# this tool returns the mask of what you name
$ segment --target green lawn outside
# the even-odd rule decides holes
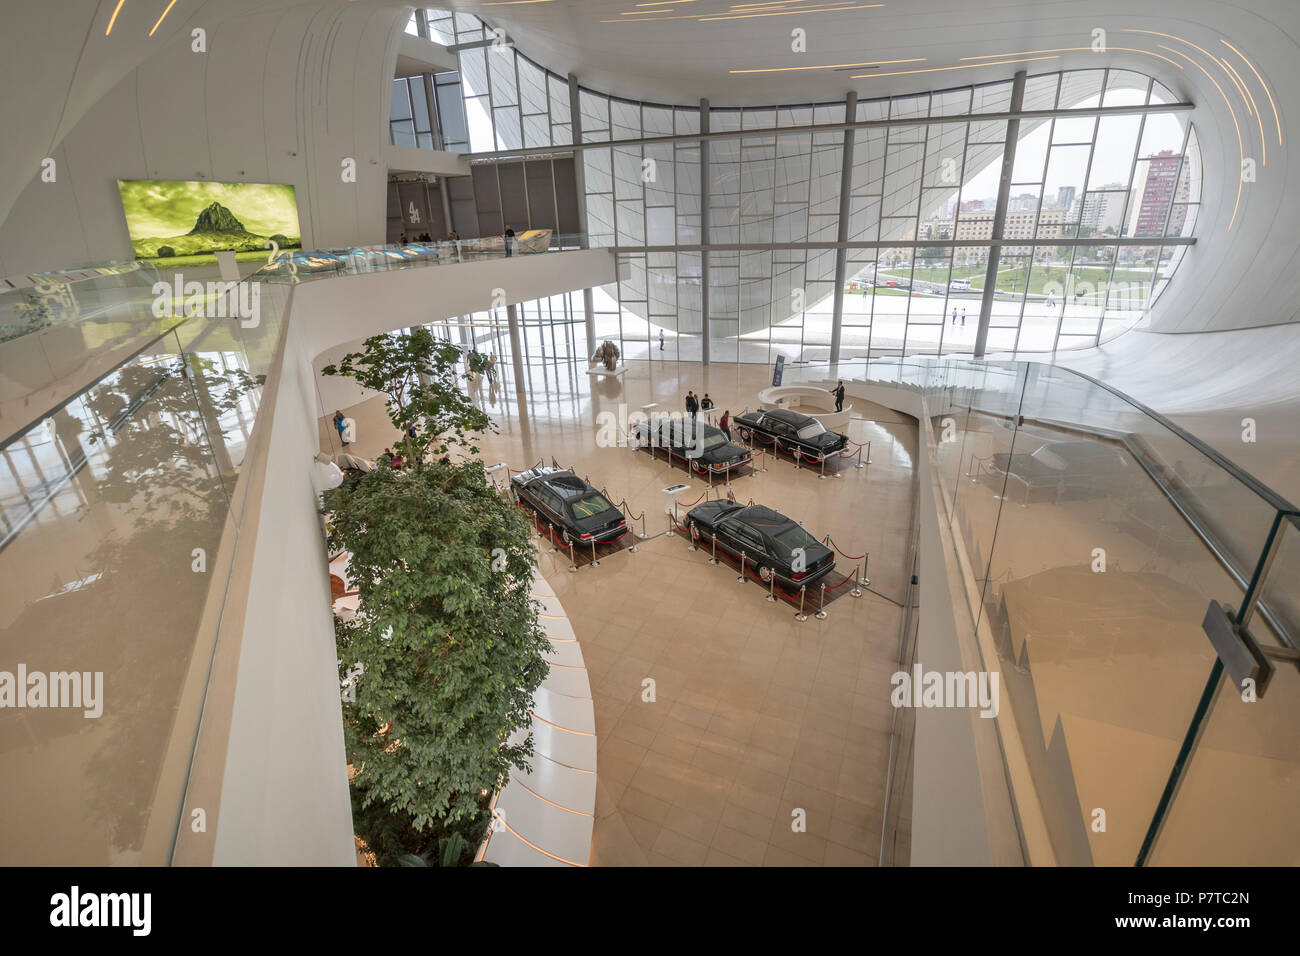
[[[950,277],[947,267],[918,269],[910,277],[915,281],[945,283],[953,279],[971,278],[973,291],[982,291],[984,283],[984,266],[954,268]],[[1062,287],[1066,287],[1070,270],[1067,266],[1047,265],[1039,263],[1029,277],[1029,295],[1045,295],[1047,283],[1055,283]],[[1024,292],[1028,265],[1023,263],[1000,268],[996,288],[1006,292]],[[1074,284],[1090,283],[1096,292],[1104,292],[1110,278],[1110,266],[1077,266],[1074,270]],[[1151,270],[1142,268],[1116,268],[1114,278],[1115,283],[1146,283],[1152,280]],[[899,269],[880,272],[882,280],[886,277],[909,278],[909,270]]]

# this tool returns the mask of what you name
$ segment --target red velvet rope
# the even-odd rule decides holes
[[[838,548],[828,534],[827,539],[840,556],[848,560],[855,561],[861,560],[867,556],[867,554],[860,556],[853,556],[846,554]]]

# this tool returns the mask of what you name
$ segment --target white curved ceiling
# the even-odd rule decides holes
[[[748,3],[733,0],[518,0],[451,0],[444,6],[475,13],[506,32],[527,55],[553,70],[575,72],[586,86],[627,97],[685,104],[706,96],[715,105],[761,105],[842,98],[852,88],[863,97],[946,87],[1006,77],[1022,65],[1030,71],[1121,64],[1159,76],[1177,77],[1183,71],[1160,45],[1177,43],[1167,37],[1123,32],[1136,27],[1218,44],[1217,30],[1243,39],[1251,32],[1281,29],[1296,16],[1291,0],[1264,0],[1242,7],[1205,0],[1057,0],[794,0]],[[1101,56],[1091,50],[1094,29],[1106,30],[1109,52]],[[795,29],[806,30],[806,52],[793,51]],[[1036,58],[1021,64],[1004,62],[1026,53]],[[991,66],[979,66],[969,57],[986,57]]]

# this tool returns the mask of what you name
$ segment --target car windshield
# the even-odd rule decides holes
[[[825,433],[826,429],[819,421],[813,420],[799,429],[797,433],[799,438],[807,440],[818,436]]]
[[[720,446],[727,444],[727,440],[724,434],[714,434],[705,436],[699,446],[701,451],[707,451]]]
[[[582,519],[592,517],[614,508],[600,493],[592,493],[581,498],[573,503],[573,511],[575,519]]]
[[[791,554],[797,548],[808,548],[819,543],[799,525],[793,525],[788,528],[773,535],[773,539],[786,554]]]

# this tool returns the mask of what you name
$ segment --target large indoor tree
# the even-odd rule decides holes
[[[342,679],[353,674],[343,705],[356,831],[382,865],[413,856],[428,859],[470,858],[487,831],[487,802],[513,769],[525,769],[534,749],[527,710],[548,668],[542,653],[549,647],[529,591],[536,562],[529,524],[508,499],[498,494],[477,458],[456,463],[432,462],[407,470],[380,469],[327,493],[325,503],[330,551],[350,552],[348,576],[359,592],[359,611],[352,620],[336,622]],[[418,424],[420,451],[471,443],[470,434],[491,422],[459,392],[455,369],[461,350],[385,336],[367,340],[364,361],[349,355],[339,367],[362,371],[370,382],[390,382],[390,416],[396,429]]]
[[[471,453],[477,451],[469,437],[489,427],[491,419],[458,387],[457,366],[463,356],[469,373],[481,374],[487,370],[487,356],[435,338],[427,328],[419,327],[408,332],[386,333],[365,339],[361,351],[346,354],[338,363],[322,367],[323,375],[352,377],[361,386],[387,394],[388,415],[406,442],[408,458],[420,466],[428,453],[444,454],[453,443],[469,444]],[[407,434],[413,425],[417,432],[413,438]]]

